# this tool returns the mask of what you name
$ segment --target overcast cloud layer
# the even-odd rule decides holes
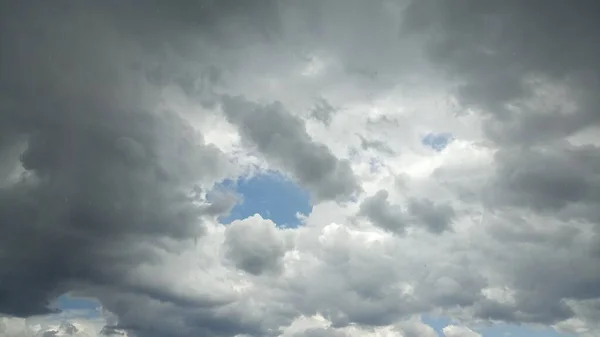
[[[9,337],[126,335],[132,337],[245,336],[379,336],[436,337],[437,333],[422,321],[421,315],[439,315],[453,319],[443,330],[445,337],[481,336],[478,327],[503,323],[552,328],[584,337],[600,336],[600,98],[600,26],[597,1],[356,0],[306,1],[31,1],[0,1],[0,335]],[[258,215],[221,225],[216,219],[230,210],[239,198],[234,191],[213,188],[222,180],[275,169],[311,193],[313,209],[298,228],[282,228]],[[100,310],[94,313],[58,312],[54,300],[65,293],[99,300]],[[428,146],[425,138],[443,134],[449,144]]]

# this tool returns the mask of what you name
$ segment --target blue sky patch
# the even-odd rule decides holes
[[[422,318],[422,322],[430,326],[441,336],[443,336],[442,329],[447,326],[453,323],[450,319],[444,317],[440,317],[427,315],[423,315]]]
[[[452,134],[447,132],[438,133],[434,133],[430,132],[425,135],[421,140],[422,144],[429,147],[438,152],[440,152],[446,148],[449,143],[453,140]]]
[[[312,211],[309,192],[301,188],[296,184],[287,178],[276,172],[269,172],[248,177],[241,178],[235,181],[227,180],[222,183],[220,187],[228,188],[241,195],[243,199],[234,207],[229,215],[218,219],[223,223],[229,223],[234,220],[247,218],[257,213],[266,219],[270,219],[276,223],[279,227],[296,227],[301,224],[295,213],[301,213],[307,215]]]
[[[75,310],[80,311],[86,313],[81,317],[91,318],[95,318],[99,316],[98,308],[102,305],[97,301],[93,299],[73,297],[67,294],[65,294],[56,299],[53,306],[54,307],[63,311]]]

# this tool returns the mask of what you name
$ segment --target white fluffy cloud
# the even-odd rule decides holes
[[[447,337],[482,337],[482,335],[473,331],[473,330],[463,326],[449,325],[443,329],[444,336]]]
[[[13,317],[0,317],[0,334],[4,337],[99,337],[104,336],[106,331],[102,329],[108,322],[110,318],[100,312],[95,312],[88,310],[69,310],[58,314],[50,315],[43,317],[17,318]],[[127,337],[127,332],[122,331],[118,334]]]
[[[600,148],[598,108],[598,40],[597,5],[585,0],[568,7],[536,0],[487,3],[424,1],[197,1],[176,5],[155,0],[138,7],[126,2],[39,3],[35,6],[0,4],[0,287],[0,333],[10,337],[89,336],[126,333],[136,337],[243,336],[371,336],[436,337],[436,332],[419,318],[423,315],[442,315],[453,320],[442,332],[447,337],[479,337],[476,326],[499,323],[544,326],[586,337],[600,334],[600,212]],[[310,192],[313,210],[298,228],[282,228],[259,214],[224,225],[216,220],[239,200],[234,191],[213,190],[221,180],[276,169]],[[65,292],[98,299],[107,315],[55,317],[49,303]],[[431,148],[422,139],[435,133],[452,137],[444,148]]]

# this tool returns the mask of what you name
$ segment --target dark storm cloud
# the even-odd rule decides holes
[[[119,319],[104,332],[129,331],[140,337],[189,336],[227,336],[239,334],[265,335],[264,319],[255,317],[253,309],[230,308],[231,296],[205,297],[183,295],[166,282],[158,283],[147,275],[141,275],[140,266],[154,266],[163,262],[163,248],[178,251],[171,242],[203,235],[202,217],[218,215],[231,207],[234,196],[222,191],[210,192],[208,205],[199,193],[230,172],[229,164],[217,148],[208,144],[177,113],[161,108],[160,89],[166,86],[179,86],[184,93],[214,102],[214,86],[222,84],[221,70],[211,55],[216,49],[231,50],[253,41],[273,38],[277,30],[277,6],[272,2],[202,1],[173,4],[160,1],[145,2],[143,6],[134,1],[78,2],[1,2],[0,14],[0,313],[24,317],[51,312],[50,301],[67,291],[76,291],[85,296],[95,297]]]
[[[231,206],[231,199],[222,194],[208,207],[199,206],[192,190],[196,185],[209,186],[228,173],[228,163],[217,148],[208,144],[176,113],[158,109],[157,88],[176,82],[176,78],[163,77],[153,81],[148,74],[157,61],[176,76],[184,72],[164,57],[163,51],[172,50],[185,57],[186,35],[203,25],[214,26],[218,16],[244,18],[256,24],[270,20],[249,20],[256,16],[273,17],[267,13],[272,7],[267,3],[240,6],[233,2],[188,2],[171,6],[161,2],[147,2],[143,9],[131,1],[81,2],[1,2],[0,11],[0,180],[0,313],[25,317],[49,312],[48,302],[66,291],[91,288],[127,290],[151,301],[167,302],[174,307],[218,306],[222,304],[198,300],[185,302],[168,288],[156,289],[130,280],[132,269],[142,263],[156,263],[159,259],[152,245],[165,237],[177,240],[202,234],[201,217],[217,215]],[[96,293],[102,303],[108,303],[110,291]],[[124,312],[117,307],[110,308],[121,317]],[[137,317],[131,325],[142,324],[144,319]],[[212,81],[219,80],[215,72]]]
[[[348,162],[335,157],[328,148],[313,141],[307,132],[303,121],[291,114],[279,103],[274,103],[267,105],[262,105],[248,101],[240,97],[229,97],[225,96],[222,101],[223,111],[230,122],[237,126],[243,139],[254,146],[270,160],[291,173],[301,184],[308,187],[313,193],[317,200],[335,199],[336,200],[347,199],[360,190],[357,180]]]

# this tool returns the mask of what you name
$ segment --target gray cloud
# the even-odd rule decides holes
[[[408,204],[408,211],[412,216],[416,218],[418,222],[423,223],[430,232],[438,234],[450,229],[451,223],[454,216],[454,210],[449,204],[437,204],[428,199],[410,198]]]
[[[595,60],[600,56],[599,39],[600,25],[593,14],[598,10],[598,3],[591,1],[581,1],[574,4],[568,4],[558,1],[510,1],[479,3],[464,1],[454,4],[436,0],[423,1],[413,1],[405,13],[403,32],[422,34],[427,41],[430,58],[459,83],[457,94],[464,107],[473,107],[481,109],[492,117],[485,126],[485,130],[490,138],[501,144],[531,144],[564,137],[589,126],[600,122],[600,115],[596,113],[598,82],[598,68]],[[576,113],[566,113],[565,108],[559,105],[532,108],[522,104],[522,100],[531,97],[544,81],[565,83],[577,104]],[[557,99],[550,94],[546,99]]]
[[[0,69],[1,74],[0,123],[5,131],[0,141],[2,179],[20,166],[22,173],[8,182],[3,181],[0,193],[0,313],[23,317],[50,312],[49,303],[57,296],[69,290],[93,287],[124,289],[175,303],[180,301],[168,288],[155,292],[145,285],[131,281],[131,270],[142,263],[156,263],[159,259],[155,243],[167,238],[179,240],[203,234],[202,217],[215,215],[228,207],[214,207],[208,211],[197,205],[200,200],[190,192],[194,186],[210,186],[230,172],[227,162],[218,148],[206,143],[177,113],[157,109],[159,101],[152,99],[159,88],[148,83],[143,63],[161,53],[157,49],[145,56],[141,32],[135,30],[149,24],[147,16],[138,21],[121,21],[120,10],[133,10],[127,4],[80,2],[75,4],[53,4],[39,3],[31,6],[20,3],[2,3]],[[156,43],[166,42],[172,18],[167,14],[164,21],[153,23],[152,32],[166,35],[150,39]],[[152,14],[143,10],[135,15]]]
[[[306,186],[313,192],[316,199],[321,200],[334,199],[338,200],[347,199],[361,189],[348,162],[335,157],[328,148],[313,141],[306,131],[303,121],[287,112],[280,103],[273,103],[265,106],[250,102],[240,97],[223,97],[223,110],[229,121],[237,126],[244,140],[254,146],[269,159],[291,173],[302,185]]]
[[[341,328],[354,325],[371,327],[392,324],[402,317],[429,310],[429,304],[409,294],[404,293],[400,290],[397,282],[403,273],[403,258],[396,254],[398,248],[392,241],[367,243],[365,239],[351,234],[345,226],[333,226],[326,231],[316,231],[324,235],[317,240],[305,242],[301,237],[296,243],[296,247],[309,248],[309,252],[317,259],[313,265],[312,258],[305,261],[311,263],[297,267],[278,284],[285,289],[285,303],[292,303],[303,315],[312,315],[316,312],[322,315],[331,322],[333,328]],[[415,268],[410,268],[414,278],[419,271]]]
[[[103,331],[111,333],[126,330],[139,337],[198,336],[264,335],[280,316],[258,317],[251,304],[232,304],[232,294],[201,296],[185,294],[160,278],[164,274],[149,275],[143,270],[164,264],[165,255],[179,253],[189,247],[183,242],[204,234],[203,217],[213,217],[229,210],[234,197],[223,191],[209,193],[207,202],[204,193],[216,182],[232,173],[229,163],[219,149],[207,143],[177,112],[169,111],[161,91],[165,87],[179,87],[185,94],[200,96],[202,104],[209,106],[216,87],[224,82],[212,52],[237,48],[251,40],[267,40],[276,29],[275,4],[262,1],[240,5],[230,2],[197,1],[174,6],[152,1],[141,7],[128,1],[82,2],[73,3],[1,4],[0,9],[0,92],[0,279],[0,313],[24,317],[51,312],[50,301],[70,290],[97,299],[118,318]],[[250,39],[240,38],[240,27]]]
[[[365,150],[373,149],[382,153],[390,155],[394,155],[395,153],[385,142],[378,140],[369,140],[359,135],[359,136],[361,140],[361,147]]]
[[[377,226],[396,233],[403,233],[408,223],[406,215],[401,206],[391,204],[388,200],[389,193],[385,190],[379,190],[375,195],[368,197],[361,203],[360,207],[359,214],[367,217]]]
[[[512,300],[497,300],[493,299],[479,300],[474,307],[474,314],[482,318],[510,322],[522,322],[546,324],[553,324],[576,316],[570,301],[585,301],[597,299],[599,295],[595,285],[598,281],[599,260],[592,252],[596,242],[577,222],[564,222],[552,216],[546,216],[539,219],[516,211],[512,213],[498,213],[488,217],[481,225],[486,235],[478,237],[478,244],[487,254],[493,282],[503,284],[506,289],[510,289]]]
[[[377,226],[392,232],[399,234],[404,233],[407,227],[413,225],[417,227],[423,226],[432,233],[438,234],[451,229],[451,223],[454,216],[454,210],[449,204],[437,204],[428,199],[409,198],[406,210],[400,205],[391,204],[388,200],[389,194],[387,190],[379,190],[377,193],[364,199],[360,205],[359,214],[366,217]]]
[[[204,208],[206,213],[214,216],[223,215],[228,215],[235,205],[241,201],[242,196],[235,193],[231,191],[224,189],[216,189],[208,192],[206,198],[208,200],[208,204]]]
[[[584,218],[596,222],[600,219],[600,214],[584,212],[597,203],[600,197],[600,187],[598,183],[600,175],[600,152],[595,146],[571,146],[563,147],[555,146],[551,148],[533,149],[508,149],[497,152],[495,160],[498,164],[496,174],[487,199],[491,207],[504,205],[530,207],[538,211],[550,212],[571,218]],[[585,206],[578,212],[574,211],[575,205]]]
[[[338,108],[333,107],[327,100],[323,98],[319,98],[317,102],[311,112],[311,117],[323,123],[324,125],[329,126],[331,123],[334,115],[338,110]]]
[[[262,219],[259,214],[247,219],[232,222],[227,228],[225,235],[225,242],[226,256],[234,262],[237,267],[253,275],[258,275],[268,271],[277,272],[281,270],[282,266],[282,258],[285,251],[284,243],[275,226],[271,221]]]

